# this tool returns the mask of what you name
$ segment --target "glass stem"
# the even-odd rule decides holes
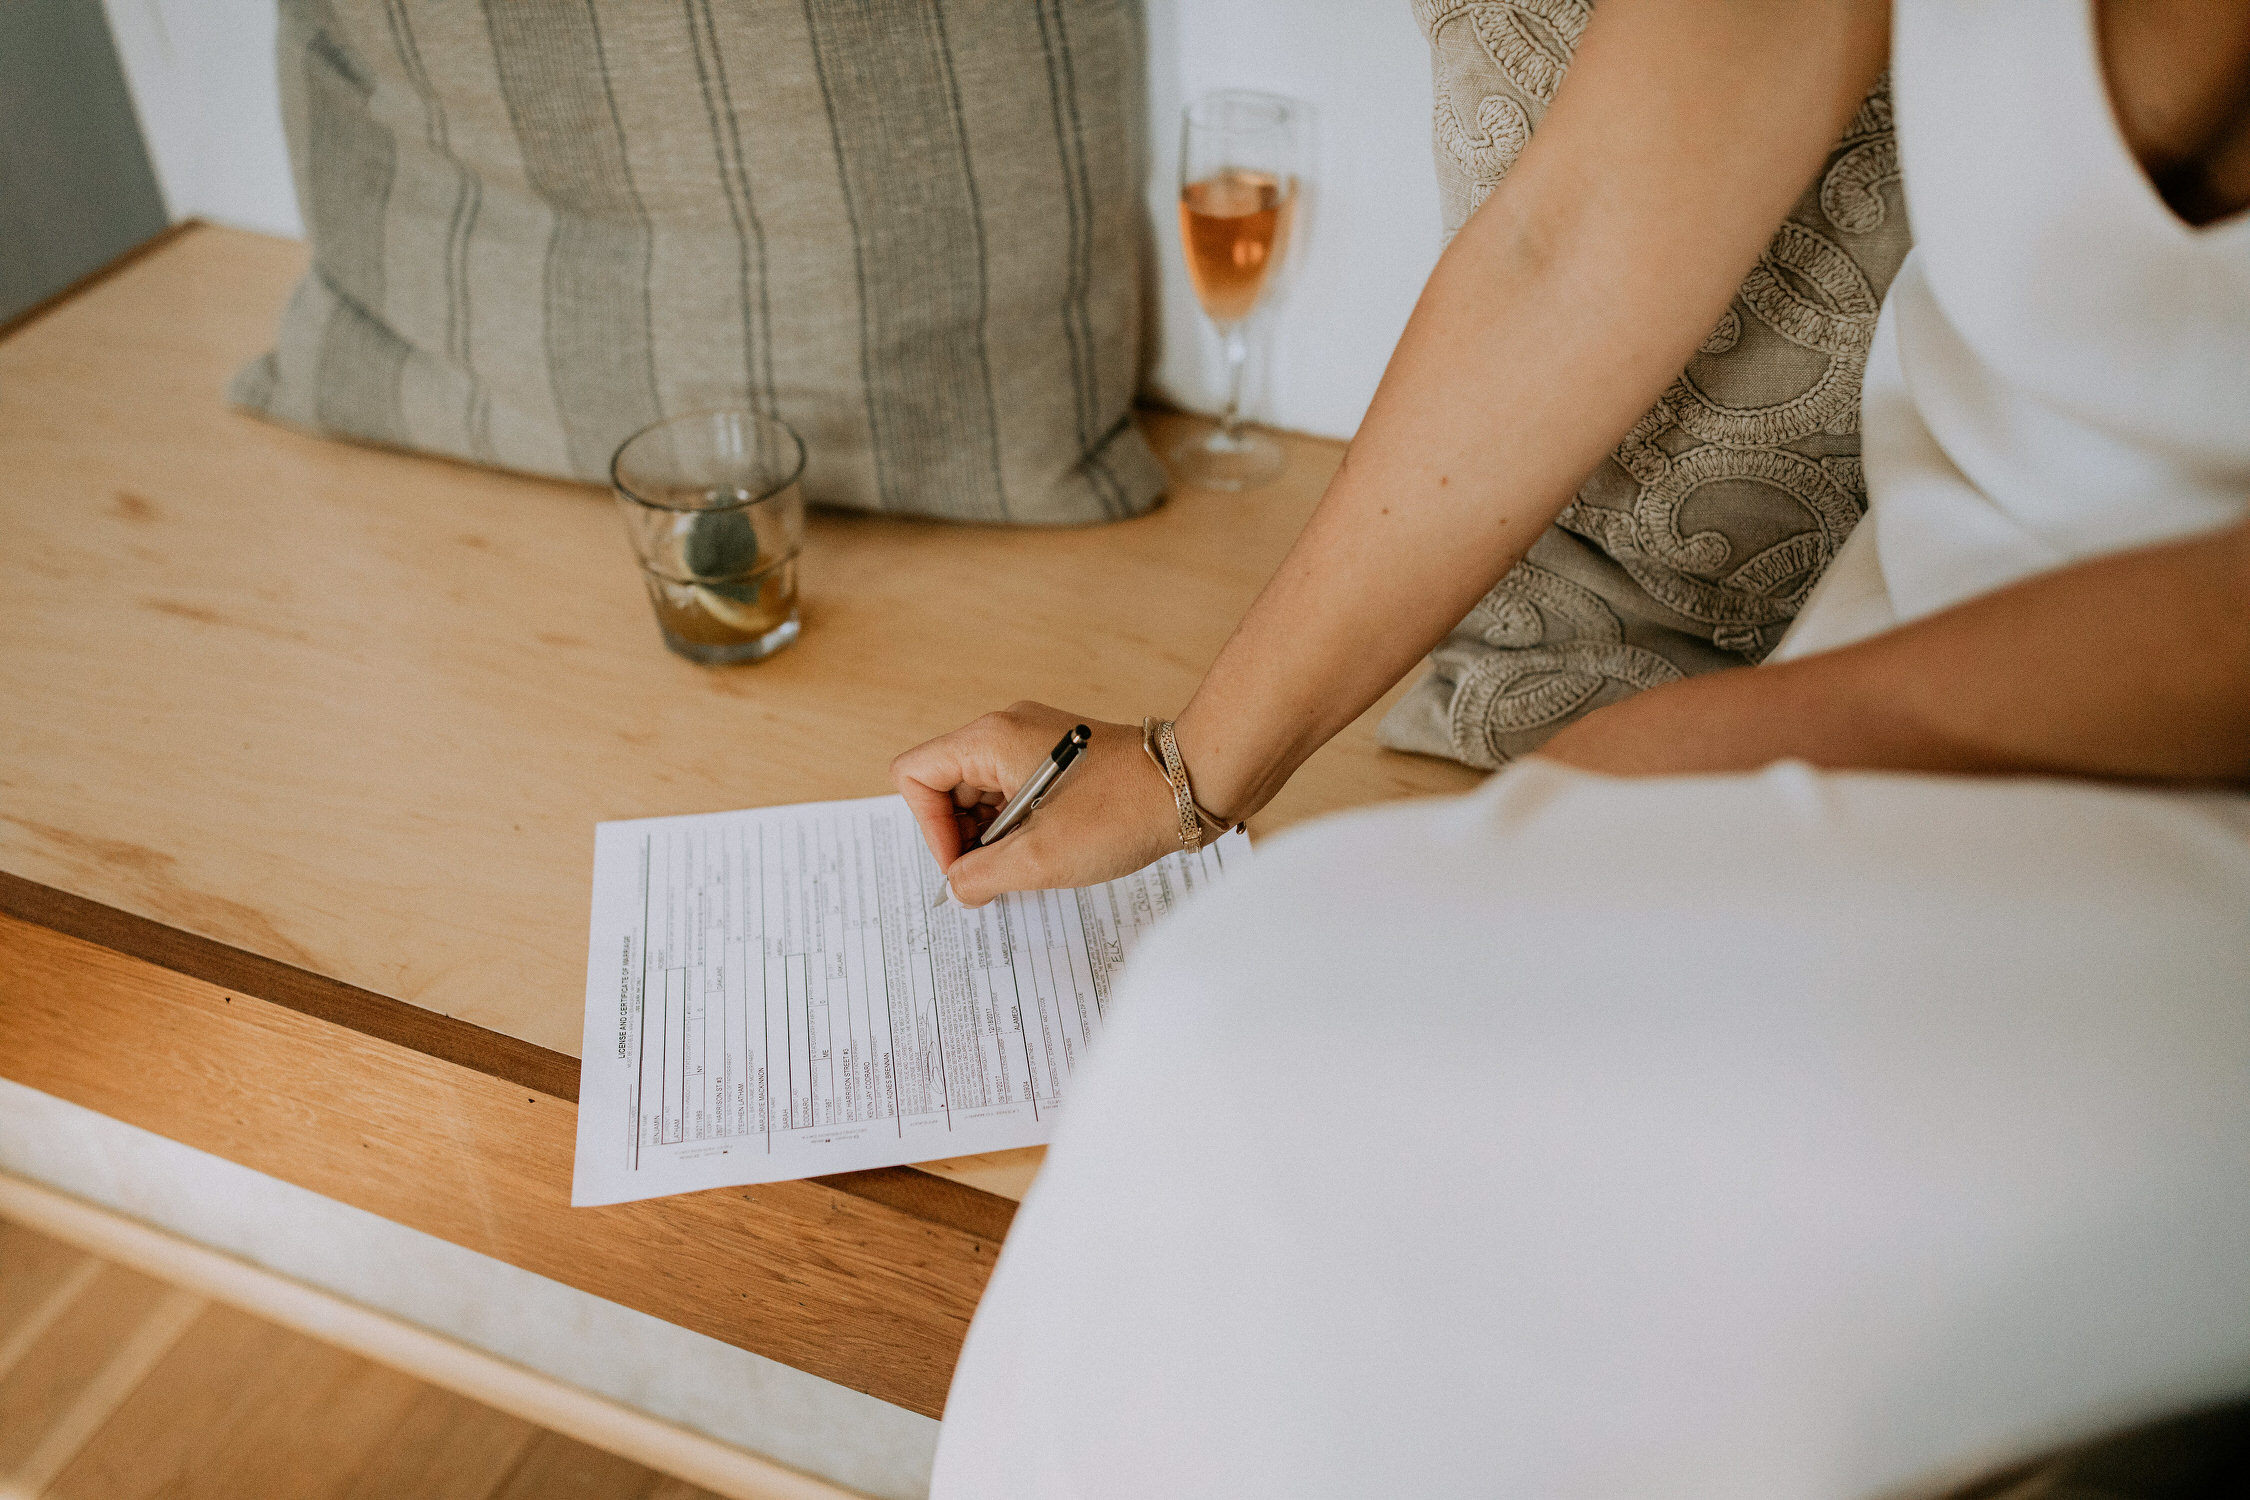
[[[1220,330],[1227,366],[1227,398],[1220,421],[1219,436],[1222,443],[1232,443],[1237,437],[1241,423],[1240,409],[1248,352],[1247,342],[1241,320],[1236,320]]]

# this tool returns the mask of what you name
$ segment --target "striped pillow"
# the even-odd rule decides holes
[[[1158,500],[1164,476],[1128,417],[1138,374],[1143,269],[1138,190],[1139,14],[1127,0],[806,0],[800,5],[714,0],[655,5],[636,0],[281,0],[280,69],[287,132],[314,257],[282,319],[275,349],[236,376],[231,399],[249,410],[315,431],[597,483],[621,439],[662,415],[742,403],[783,417],[808,441],[807,497],[827,505],[982,522],[1065,525],[1138,515]]]

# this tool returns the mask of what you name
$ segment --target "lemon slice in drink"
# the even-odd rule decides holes
[[[695,512],[683,518],[683,557],[691,571],[708,579],[715,575],[728,581],[706,581],[690,586],[697,604],[716,622],[749,635],[760,635],[781,623],[765,600],[765,579],[755,576],[743,578],[759,561],[760,551],[753,523],[740,509]]]
[[[692,590],[697,602],[712,618],[729,627],[753,635],[760,635],[781,623],[763,603],[763,588],[757,583],[715,586],[697,585]]]

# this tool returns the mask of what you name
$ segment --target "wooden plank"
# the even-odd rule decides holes
[[[150,1500],[169,1495],[257,1496],[264,1500],[333,1500],[405,1416],[420,1387],[410,1378],[225,1307],[208,1308],[54,1482],[50,1500]]]
[[[37,1228],[88,1253],[86,1266],[98,1274],[106,1264],[122,1266],[171,1285],[189,1299],[215,1301],[414,1378],[423,1388],[413,1408],[352,1480],[360,1500],[397,1494],[440,1500],[453,1484],[484,1476],[480,1496],[503,1480],[536,1429],[559,1431],[731,1500],[846,1500],[851,1491],[402,1319],[28,1180],[0,1172],[0,1217]],[[437,1490],[414,1477],[425,1468],[445,1472]]]
[[[340,1500],[487,1500],[516,1469],[539,1431],[530,1424],[450,1392],[424,1386],[400,1422],[367,1457]]]
[[[118,954],[257,998],[575,1104],[580,1080],[578,1059],[215,941],[0,871],[0,913],[93,943]]]
[[[662,1476],[647,1493],[643,1500],[721,1500],[709,1492],[682,1480],[669,1476]]]
[[[0,339],[6,338],[51,310],[93,291],[99,284],[142,257],[158,251],[179,234],[201,226],[203,221],[191,218],[173,223],[99,267],[53,292],[0,319]]]
[[[84,1251],[11,1222],[0,1221],[0,1377],[4,1377],[20,1356],[99,1268]]]
[[[1285,480],[1242,496],[1183,491],[1149,518],[1087,530],[1030,533],[826,514],[810,527],[804,641],[761,666],[706,670],[662,651],[611,504],[601,491],[314,439],[227,411],[219,397],[234,368],[266,347],[303,249],[233,230],[192,228],[0,342],[0,534],[0,870],[570,1057],[579,1050],[592,825],[596,820],[879,793],[896,750],[1022,696],[1122,720],[1177,709],[1310,510],[1342,447],[1293,437]],[[1462,789],[1476,779],[1462,768],[1377,750],[1368,719],[1310,760],[1255,830],[1388,797]]]
[[[938,1176],[984,1193],[1021,1203],[1044,1160],[1045,1147],[1032,1147],[972,1155],[919,1164],[917,1171]]]
[[[164,1297],[163,1285],[120,1267],[102,1267],[43,1328],[29,1350],[0,1381],[0,1474],[13,1478],[40,1437]]]
[[[219,943],[0,872],[0,917],[12,917],[101,947],[113,953],[305,1014],[575,1105],[579,1081],[578,1059]],[[966,1173],[957,1187],[902,1168],[838,1174],[816,1179],[831,1188],[996,1241],[1003,1237],[1036,1162],[1024,1166],[1025,1153],[1002,1153],[1016,1160],[1016,1173],[999,1179],[1012,1190],[995,1196]],[[994,1161],[991,1156],[963,1159],[964,1163]]]
[[[0,1492],[38,1495],[171,1346],[205,1304],[126,1268],[102,1265],[40,1334],[0,1382]]]
[[[492,1500],[652,1500],[658,1493],[681,1500],[718,1500],[710,1492],[650,1473],[645,1469],[559,1434],[544,1431],[534,1440],[521,1466],[495,1494]]]
[[[915,1174],[880,1174],[874,1196],[811,1181],[701,1193],[598,1209],[568,1207],[576,1106],[548,1095],[14,918],[0,917],[0,1074],[465,1246],[930,1415],[939,1414],[958,1348],[1000,1240],[963,1223],[985,1213],[988,1228],[1003,1230],[986,1195]]]

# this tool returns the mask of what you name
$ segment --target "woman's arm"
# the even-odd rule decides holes
[[[1361,713],[1429,651],[1523,553],[1693,353],[1872,85],[1886,58],[1887,6],[1880,0],[1603,0],[1548,114],[1505,180],[1454,240],[1426,286],[1344,463],[1294,548],[1218,658],[1179,721],[1179,745],[1202,802],[1233,819],[1256,812],[1310,753]],[[1169,790],[1125,726],[1098,725],[1090,755],[1019,834],[955,862],[963,837],[954,807],[995,800],[1035,768],[1068,718],[1022,704],[901,755],[892,770],[958,896],[975,903],[1008,889],[1109,879],[1177,846]]]
[[[1657,688],[1590,715],[1552,739],[1540,754],[1587,769],[1625,775],[1744,770],[1789,757],[1825,767],[1939,772],[2048,774],[2182,782],[2250,783],[2250,522],[2220,532],[2058,569],[1852,646],[1782,664],[1718,673]]]
[[[1205,804],[1236,819],[1265,805],[1304,759],[1390,689],[1510,569],[1695,351],[1873,83],[1887,56],[1887,6],[1876,4],[1731,4],[1706,0],[1604,0],[1547,116],[1506,178],[1456,238],[1429,280],[1345,461],[1297,543],[1221,653],[1179,721],[1179,744]]]

